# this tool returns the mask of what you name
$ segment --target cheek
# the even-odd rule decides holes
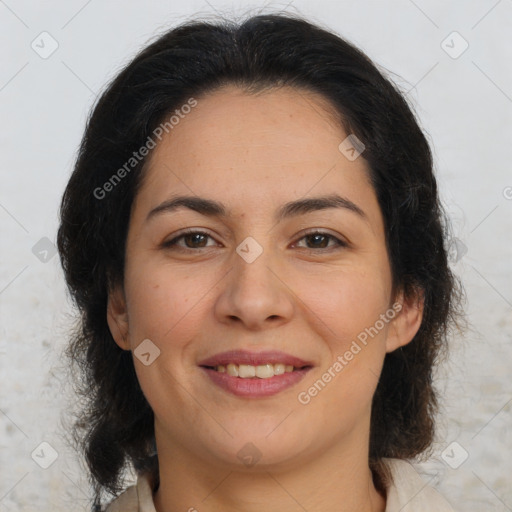
[[[141,258],[138,263],[134,260],[132,266],[126,270],[126,293],[128,304],[129,332],[130,343],[133,351],[136,374],[142,389],[153,410],[160,416],[172,413],[176,421],[186,424],[192,418],[185,418],[185,410],[190,416],[189,396],[179,383],[185,382],[189,375],[193,345],[191,341],[197,338],[201,324],[200,316],[205,314],[206,300],[201,301],[206,285],[203,281],[171,270],[170,266],[150,264]],[[146,365],[142,359],[137,360],[137,347],[147,338],[157,347],[159,352],[154,352],[150,348],[151,358],[150,364]]]
[[[359,418],[363,417],[370,408],[386,353],[385,342],[391,316],[386,317],[387,323],[380,318],[388,312],[389,290],[385,281],[380,280],[378,273],[358,273],[351,269],[345,275],[341,274],[317,291],[308,303],[322,321],[317,322],[319,335],[323,338],[329,353],[318,372],[306,379],[301,389],[302,395],[298,396],[299,403],[308,405],[309,414],[321,419],[321,423],[332,427],[331,435],[336,435],[337,429],[344,424],[347,429]],[[339,424],[332,419],[339,418]]]
[[[327,276],[310,276],[306,279],[302,278],[302,286],[297,287],[298,295],[315,315],[323,338],[330,341],[331,349],[341,350],[361,333],[375,324],[388,308],[390,293],[390,281],[385,273],[378,267],[358,267],[352,266],[346,269],[339,269]]]
[[[126,280],[127,284],[128,314],[132,345],[142,339],[149,338],[158,346],[163,349],[170,344],[174,346],[180,344],[180,339],[184,342],[193,335],[193,327],[198,325],[197,316],[201,310],[201,304],[199,300],[204,293],[205,283],[199,279],[171,271],[170,267],[139,264],[138,268],[135,261],[132,269],[127,269]]]

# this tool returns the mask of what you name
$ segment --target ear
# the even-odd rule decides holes
[[[390,323],[390,327],[388,331],[388,336],[386,342],[386,352],[391,352],[409,343],[414,337],[418,331],[422,322],[424,307],[424,295],[422,290],[417,289],[416,294],[406,299],[402,290],[393,304],[393,310],[397,311],[397,314]]]
[[[107,321],[112,335],[117,345],[124,350],[130,350],[130,347],[128,335],[128,319],[125,296],[122,286],[116,285],[114,289],[109,292],[107,308]]]

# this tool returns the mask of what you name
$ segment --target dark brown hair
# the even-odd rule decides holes
[[[131,353],[117,346],[107,324],[106,312],[109,289],[123,281],[126,238],[133,201],[141,182],[146,158],[134,164],[103,198],[97,193],[151,136],[158,125],[191,97],[198,98],[231,83],[250,93],[273,87],[288,86],[318,93],[325,98],[341,121],[346,133],[355,134],[364,144],[371,179],[383,215],[394,288],[413,298],[418,291],[424,295],[424,315],[418,332],[411,343],[387,355],[373,401],[370,435],[370,464],[375,470],[383,457],[411,458],[425,451],[432,443],[437,402],[432,380],[433,367],[447,339],[452,323],[456,324],[462,290],[449,267],[447,257],[447,220],[440,204],[429,145],[402,93],[361,51],[337,35],[291,14],[254,16],[242,22],[189,22],[168,31],[140,52],[108,85],[91,112],[73,172],[61,201],[58,247],[67,284],[80,314],[79,326],[71,335],[68,354],[78,366],[78,380],[85,401],[74,434],[84,452],[95,491],[95,504],[106,490],[117,495],[123,487],[123,471],[129,464],[138,471],[150,470],[158,482],[158,470],[154,436],[153,413],[138,384]]]

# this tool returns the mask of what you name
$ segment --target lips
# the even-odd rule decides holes
[[[274,350],[270,351],[252,352],[245,350],[232,350],[217,354],[199,362],[199,366],[213,368],[223,364],[225,366],[231,363],[237,365],[245,365],[258,366],[268,364],[279,364],[290,365],[296,368],[312,367],[313,363],[283,352]]]
[[[313,367],[313,363],[289,354],[275,350],[256,352],[244,350],[232,350],[217,354],[201,361],[199,366],[206,377],[214,384],[225,391],[238,397],[251,399],[264,398],[270,397],[298,384]],[[231,375],[233,368],[242,369],[243,373],[256,367],[256,373],[264,365],[278,365],[284,372],[279,371],[272,376],[263,374],[261,379],[256,376],[251,378],[247,375],[241,376],[235,371],[235,375]],[[224,371],[219,371],[224,367]]]

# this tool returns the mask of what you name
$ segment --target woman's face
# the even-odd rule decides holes
[[[286,88],[251,96],[234,87],[226,87],[202,99],[165,135],[150,156],[146,177],[133,205],[126,248],[125,287],[110,297],[108,319],[117,344],[134,352],[135,369],[144,393],[154,412],[158,449],[181,450],[200,461],[242,467],[249,461],[285,468],[322,454],[338,455],[367,445],[372,400],[386,352],[410,341],[420,324],[421,312],[400,311],[391,294],[391,270],[386,249],[383,219],[364,159],[340,144],[348,135],[326,114],[322,97]],[[155,209],[180,195],[215,202],[225,208],[222,216],[212,208],[202,212],[184,206]],[[248,366],[230,366],[230,373],[259,374],[249,380],[203,366],[206,360],[228,351],[248,351],[212,363],[244,363]],[[343,199],[325,209],[311,200],[336,195]],[[286,353],[250,359],[265,350]],[[302,359],[290,373],[288,357]],[[182,236],[187,228],[200,233]],[[282,209],[295,201],[299,206]]]

